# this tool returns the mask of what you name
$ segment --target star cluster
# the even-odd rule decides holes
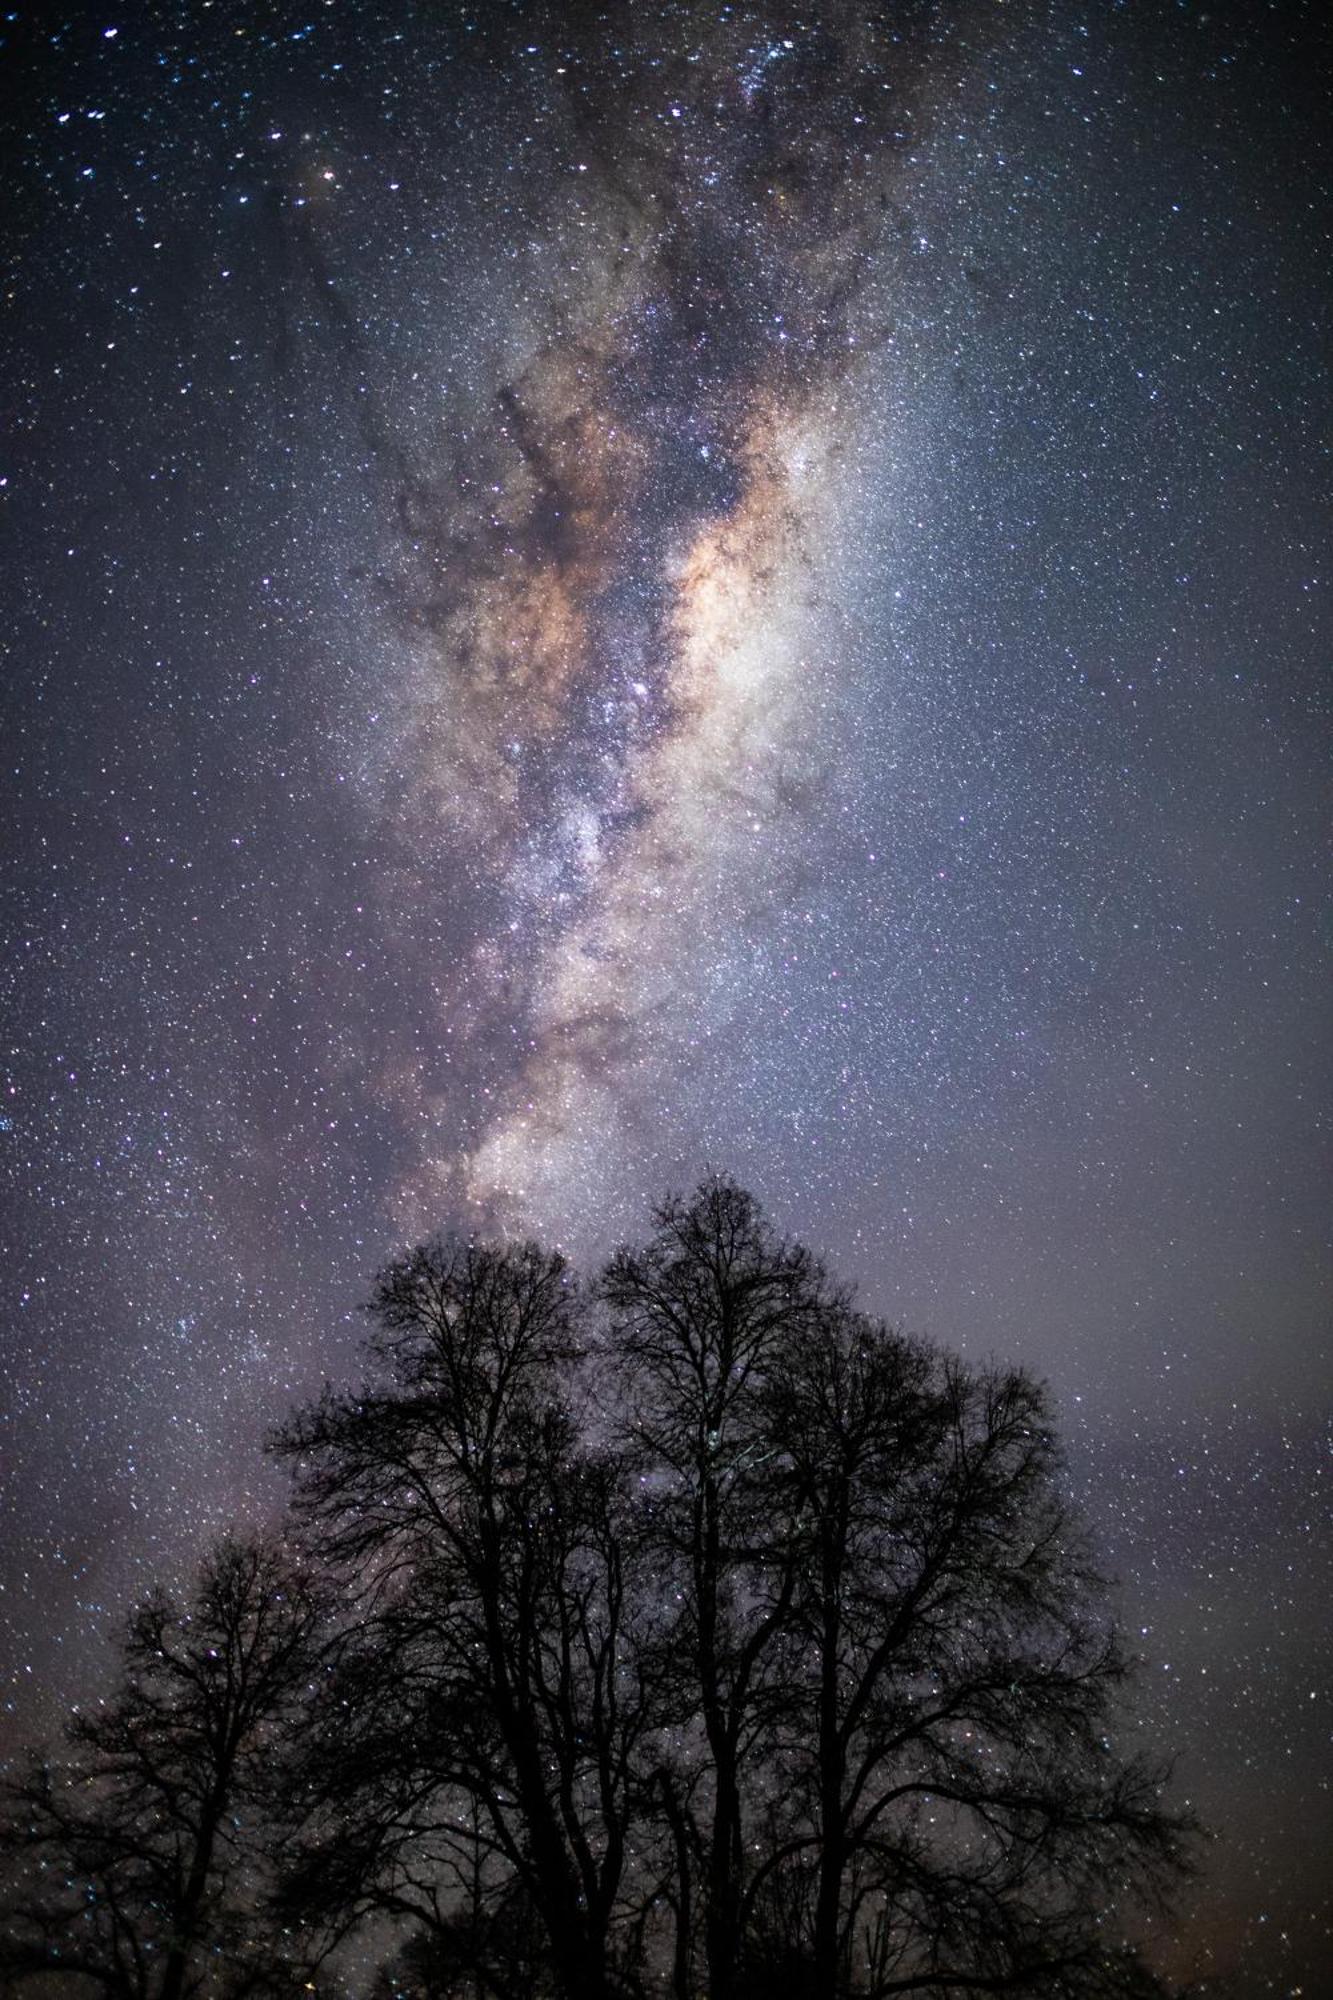
[[[1162,1964],[1247,1994],[1313,1992],[1327,1952],[1327,1515],[1320,1431],[1328,1406],[1320,828],[1327,727],[1318,520],[1320,209],[1312,9],[744,5],[182,5],[7,16],[10,276],[6,288],[5,761],[22,845],[6,879],[4,1417],[6,1742],[22,1742],[95,1684],[126,1601],[181,1572],[214,1525],[276,1503],[259,1441],[294,1398],[357,1371],[357,1306],[381,1257],[434,1226],[530,1229],[591,1258],[709,1164],[735,1174],[888,1317],[1049,1375],[1063,1409],[1071,1466],[1144,1651],[1141,1726],[1219,1837]]]

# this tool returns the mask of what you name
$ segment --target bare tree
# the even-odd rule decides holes
[[[0,1837],[8,1878],[1,1965],[16,1984],[40,1977],[80,1978],[127,2000],[174,2000],[204,1992],[246,1993],[293,1981],[280,1941],[262,1929],[255,1902],[264,1859],[264,1803],[269,1762],[316,1670],[323,1600],[302,1569],[259,1539],[226,1539],[207,1557],[188,1605],[157,1591],[133,1612],[124,1644],[121,1684],[111,1699],[70,1722],[63,1756],[38,1755],[6,1786]]]
[[[676,2000],[1047,1993],[1074,2000],[1155,1990],[1141,1964],[1117,1942],[1120,1903],[1170,1884],[1187,1828],[1161,1807],[1162,1772],[1116,1756],[1110,1736],[1127,1668],[1063,1480],[1045,1393],[1019,1371],[977,1370],[859,1315],[807,1251],[778,1237],[745,1191],[719,1178],[661,1206],[648,1244],[616,1253],[582,1304],[561,1259],[529,1247],[426,1246],[386,1270],[371,1302],[373,1379],[293,1417],[277,1444],[297,1464],[296,1503],[310,1550],[341,1590],[348,1620],[291,1758],[289,1907],[343,1931],[371,1912],[397,1919],[415,1938],[400,1969],[423,1989],[511,2000],[603,2000],[669,1988]]]
[[[620,1366],[628,1438],[653,1501],[652,1553],[661,1656],[670,1663],[671,1706],[660,1719],[675,1751],[665,1758],[658,1778],[676,1858],[676,1992],[693,1990],[688,1934],[693,1928],[691,1876],[701,1876],[704,1951],[710,2000],[731,2000],[740,1961],[750,1813],[769,1777],[776,1722],[787,1704],[783,1640],[791,1621],[799,1572],[793,1484],[775,1458],[764,1420],[772,1368],[792,1341],[835,1305],[821,1269],[808,1252],[775,1236],[749,1194],[719,1177],[704,1183],[691,1200],[669,1199],[657,1210],[655,1234],[642,1250],[623,1249],[609,1262],[600,1288],[613,1316],[612,1344]]]
[[[1020,1371],[977,1372],[840,1306],[799,1328],[765,1382],[765,1427],[772,1451],[794,1486],[799,1581],[787,1627],[791,1705],[775,1747],[788,1824],[751,1877],[752,1899],[772,1872],[790,1884],[808,1877],[807,1974],[797,1990],[828,2000],[843,1992],[1120,1992],[1141,1973],[1123,1953],[1108,1950],[1098,1914],[1131,1889],[1152,1893],[1176,1871],[1184,1825],[1161,1811],[1162,1772],[1112,1756],[1109,1733],[1127,1665],[1104,1610],[1105,1592],[1063,1491],[1046,1394]],[[803,1907],[789,1885],[786,1908]]]
[[[579,1351],[576,1294],[562,1260],[530,1246],[502,1250],[437,1244],[418,1250],[381,1274],[372,1302],[374,1379],[354,1398],[331,1395],[287,1424],[276,1447],[299,1465],[295,1503],[311,1541],[344,1582],[355,1610],[336,1671],[306,1738],[293,1796],[305,1818],[289,1897],[339,1920],[371,1908],[423,1925],[442,1953],[503,1997],[519,1990],[504,1952],[492,1948],[518,1898],[538,1916],[559,1990],[592,1999],[617,1987],[616,1926],[635,1800],[635,1750],[650,1711],[627,1631],[633,1606],[626,1585],[636,1529],[617,1463],[579,1442],[565,1388]]]
[[[659,1837],[673,1857],[674,1991],[728,1999],[744,1990],[819,1996],[941,1991],[1113,1991],[1140,1973],[1088,1917],[1122,1892],[1151,1890],[1177,1867],[1184,1825],[1160,1810],[1161,1772],[1114,1758],[1108,1736],[1126,1664],[1103,1611],[1104,1591],[1066,1501],[1044,1393],[1018,1371],[978,1372],[858,1315],[804,1250],[777,1238],[745,1191],[716,1178],[662,1207],[647,1248],[617,1253],[603,1277],[626,1414],[626,1441],[653,1506],[646,1590],[660,1605],[655,1641],[672,1670],[662,1677]]]

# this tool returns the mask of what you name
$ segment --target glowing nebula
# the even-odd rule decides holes
[[[903,39],[848,12],[816,24],[698,8],[688,35],[657,44],[643,20],[613,50],[572,30],[565,55],[573,185],[552,195],[549,236],[576,258],[578,304],[540,337],[518,379],[500,384],[466,461],[403,496],[400,515],[421,558],[410,624],[418,687],[415,728],[403,751],[416,839],[443,839],[475,896],[474,943],[441,996],[440,1038],[473,1081],[465,1133],[453,1090],[418,1087],[424,1153],[401,1191],[406,1226],[465,1211],[494,1225],[562,1227],[577,1187],[584,1196],[616,1174],[621,1134],[653,1118],[687,1052],[746,1002],[738,951],[790,879],[799,810],[829,759],[820,704],[827,671],[814,610],[834,528],[837,460],[853,432],[859,376],[873,350],[910,56]],[[497,1040],[509,1058],[477,1086]],[[399,1099],[413,1078],[397,1066],[390,1086]]]

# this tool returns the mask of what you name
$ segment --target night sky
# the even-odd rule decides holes
[[[1329,1993],[1329,1538],[1320,1441],[1329,1408],[1323,795],[1329,740],[1320,568],[1327,176],[1318,156],[1321,50],[1313,5],[871,6],[246,4],[155,3],[6,14],[3,768],[18,843],[4,881],[3,1038],[3,1735],[22,1743],[105,1678],[125,1604],[282,1492],[260,1441],[295,1399],[354,1375],[369,1275],[391,1250],[437,1226],[536,1232],[584,1262],[646,1227],[652,1200],[714,1168],[733,1174],[893,1321],[1047,1376],[1142,1669],[1141,1728],[1217,1836],[1163,1962],[1176,1974],[1232,1973],[1238,1995]]]

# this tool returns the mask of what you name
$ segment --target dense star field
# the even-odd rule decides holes
[[[1143,1655],[1140,1728],[1217,1836],[1158,1961],[1175,1976],[1228,1975],[1238,1995],[1317,1993],[1329,1959],[1328,1542],[1320,1442],[1328,1408],[1321,785],[1328,744],[1318,518],[1324,227],[1315,8],[974,6],[228,4],[152,4],[6,16],[5,771],[20,840],[5,885],[3,1743],[23,1743],[99,1684],[129,1599],[185,1570],[218,1524],[263,1518],[284,1489],[259,1446],[293,1401],[358,1371],[359,1303],[384,1257],[431,1228],[535,1233],[584,1261],[645,1228],[652,1200],[713,1167],[735,1175],[879,1312],[965,1352],[1023,1363],[1052,1382],[1080,1494]]]

